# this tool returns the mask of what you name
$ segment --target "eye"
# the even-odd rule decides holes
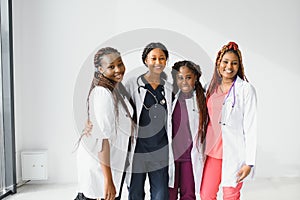
[[[123,62],[122,62],[118,64],[118,67],[123,67],[124,66]]]
[[[110,65],[109,67],[108,65],[108,69],[114,69],[116,67],[114,65]]]
[[[192,77],[188,76],[187,75],[186,80],[190,80],[191,78]]]
[[[159,58],[160,62],[161,61],[167,60],[163,57]]]
[[[238,65],[238,62],[233,62],[233,65]]]
[[[183,76],[177,76],[177,80],[182,81],[183,80]]]
[[[226,60],[221,61],[225,64],[228,64],[228,61]]]

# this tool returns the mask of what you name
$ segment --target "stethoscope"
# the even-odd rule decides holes
[[[148,93],[152,95],[156,102],[155,104],[157,105],[158,103],[162,105],[164,105],[166,103],[165,99],[162,99],[159,103],[157,97],[149,90],[144,86],[146,85],[140,85],[139,83],[139,79],[141,79],[144,74],[143,74],[139,76],[138,77],[136,81],[138,88],[138,92],[140,95],[140,90],[141,88],[145,89]],[[162,89],[161,93],[163,96],[164,98],[165,96],[164,87],[162,84]],[[146,107],[147,111],[149,108]]]
[[[232,108],[234,108],[236,100],[235,89],[235,85],[236,79],[235,79],[228,92],[228,93],[223,102],[223,104],[224,106],[232,90],[233,94],[233,96],[234,100],[233,98]]]
[[[236,79],[235,79],[228,92],[228,93],[223,102],[223,106],[224,106],[231,92],[233,93],[233,101],[231,106],[231,110],[229,114],[228,115],[230,114],[234,107],[236,102],[235,87],[235,85]],[[227,124],[220,119],[219,124],[224,125],[225,125]]]
[[[144,77],[144,74],[143,74],[139,76],[138,76],[136,80],[136,84],[138,85],[138,92],[140,95],[140,88],[142,88],[146,90],[148,90],[144,85],[140,85],[139,82],[139,78],[140,80],[143,75]],[[141,81],[142,81],[142,80],[141,79]]]

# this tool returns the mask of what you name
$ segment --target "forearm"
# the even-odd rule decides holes
[[[108,139],[104,139],[102,143],[102,151],[98,153],[99,160],[100,160],[101,167],[105,180],[105,181],[109,182],[111,181],[112,183],[112,176],[110,164],[110,148]]]

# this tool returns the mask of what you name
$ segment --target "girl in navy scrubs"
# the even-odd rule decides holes
[[[168,190],[168,185],[173,187],[173,181],[174,166],[168,166],[171,161],[173,164],[173,158],[172,147],[168,144],[172,141],[171,118],[172,90],[172,85],[165,80],[165,75],[164,70],[169,56],[168,51],[164,45],[160,43],[149,43],[144,49],[142,56],[143,62],[148,69],[146,73],[139,76],[129,79],[125,85],[131,97],[136,105],[138,130],[137,137],[132,146],[132,153],[134,153],[132,165],[132,175],[129,187],[129,200],[140,200],[144,199],[145,195],[144,189],[146,177],[148,175],[150,186],[150,192],[151,200],[165,200],[169,199]]]

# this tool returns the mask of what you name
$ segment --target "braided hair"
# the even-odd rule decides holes
[[[116,84],[118,83],[104,76],[98,69],[98,67],[102,67],[102,61],[105,56],[111,54],[116,54],[119,56],[121,56],[119,52],[115,49],[111,47],[105,47],[97,51],[94,57],[94,64],[95,70],[93,79],[90,88],[87,99],[87,109],[88,121],[90,121],[89,102],[90,95],[93,89],[97,86],[101,86],[108,89],[112,94],[113,96],[114,103],[114,107],[117,118],[118,118],[119,112],[118,108],[118,104],[120,101],[122,105],[126,112],[128,116],[132,116],[131,115],[125,102],[123,96],[126,96],[129,100],[131,104],[131,105],[135,110],[135,106],[134,104],[122,83]],[[132,131],[132,133],[135,125],[135,119],[131,118],[132,124],[131,122]]]
[[[197,141],[197,147],[199,143],[199,142],[203,143],[206,136],[206,130],[208,119],[208,111],[206,105],[206,101],[205,97],[204,90],[200,81],[200,78],[202,74],[200,67],[200,66],[190,61],[183,60],[185,61],[182,61],[176,62],[172,68],[173,88],[173,94],[178,92],[178,87],[176,81],[176,76],[179,71],[180,67],[186,67],[192,71],[192,72],[196,77],[195,87],[196,95],[196,99],[199,112],[199,120],[198,118],[199,124],[198,128]]]
[[[229,42],[228,44],[224,45],[220,51],[218,52],[217,57],[215,63],[214,73],[207,91],[207,98],[212,95],[212,93],[216,90],[217,86],[221,84],[222,78],[220,74],[218,72],[218,68],[224,55],[229,52],[232,53],[233,53],[238,57],[239,63],[239,68],[237,74],[241,79],[248,81],[246,77],[244,72],[244,68],[242,60],[242,55],[240,50],[239,49],[238,45],[234,42]]]

